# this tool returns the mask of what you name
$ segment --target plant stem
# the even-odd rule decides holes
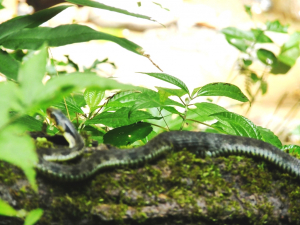
[[[159,113],[162,117],[169,131],[170,131],[170,129],[164,117],[161,113],[161,109],[160,111],[157,107],[157,109]]]
[[[182,130],[186,120],[186,116],[188,108],[189,102],[190,102],[190,98],[186,98],[185,101],[184,105],[185,103],[185,109],[183,117],[182,116],[183,120],[181,126],[179,130]]]
[[[203,122],[198,121],[193,119],[185,119],[187,120],[195,122],[209,127],[216,130],[221,133],[225,133],[223,130],[216,128],[210,125]]]

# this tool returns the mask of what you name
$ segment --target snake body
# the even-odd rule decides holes
[[[258,140],[250,138],[237,136],[212,133],[185,131],[172,131],[159,134],[145,145],[140,147],[128,149],[122,149],[114,148],[104,151],[96,151],[87,159],[75,165],[64,165],[52,162],[46,160],[58,161],[79,156],[84,149],[82,139],[70,121],[59,111],[51,108],[48,112],[63,133],[66,138],[71,138],[69,149],[60,150],[55,155],[50,150],[40,154],[39,161],[36,167],[39,171],[51,177],[66,181],[76,181],[86,179],[102,169],[141,164],[154,159],[170,151],[179,151],[185,149],[192,152],[201,157],[207,156],[246,155],[261,158],[276,165],[285,171],[300,178],[300,161],[276,147],[268,143]]]

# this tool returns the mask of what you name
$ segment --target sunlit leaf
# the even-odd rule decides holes
[[[33,117],[28,115],[24,115],[15,120],[13,123],[16,124],[20,125],[25,126],[27,131],[41,131],[43,126],[43,122]],[[16,115],[16,113],[13,113],[11,111],[11,114],[13,114],[12,117]]]
[[[255,36],[254,35],[251,31],[247,31],[241,30],[235,27],[228,27],[221,30],[221,32],[226,36],[228,35],[233,38],[249,40],[249,41],[253,41],[255,40]]]
[[[88,87],[96,87],[103,91],[107,90],[118,89],[128,90],[129,89],[137,89],[137,87],[130,85],[120,83],[112,79],[100,77],[93,73],[81,73],[77,72],[75,73],[67,74],[63,76],[55,77],[51,78],[46,84],[40,91],[39,95],[36,96],[36,102],[38,102],[45,107],[50,106],[54,102],[61,101],[63,97],[68,95],[72,92],[76,91],[81,90]]]
[[[187,93],[183,90],[181,89],[174,89],[159,87],[154,87],[159,91],[164,91],[168,93],[169,94],[171,95],[169,96],[174,96],[181,97]]]
[[[229,123],[231,127],[232,127],[235,132],[236,133],[231,133],[229,134],[237,135],[261,140],[261,136],[259,130],[255,124],[253,124],[253,122],[246,118],[240,115],[230,112],[221,112],[219,113],[215,113],[211,115],[213,117],[219,121],[220,123],[224,123],[227,127]]]
[[[23,170],[34,190],[37,191],[37,185],[35,179],[36,173],[34,169],[34,165],[38,162],[38,158],[36,152],[34,151],[35,147],[31,139],[25,132],[24,128],[20,126],[16,125],[11,125],[6,127],[0,131],[0,159],[13,164],[19,167]]]
[[[46,69],[47,55],[48,57],[47,47],[48,46],[44,45],[40,48],[40,51],[36,54],[32,54],[20,67],[18,75],[18,80],[20,84],[23,97],[23,102],[27,105],[29,105],[33,103],[43,86],[42,81],[42,80],[45,75]]]
[[[197,120],[204,122],[205,121],[213,120],[214,118],[209,116],[212,114],[222,112],[226,112],[228,111],[224,108],[220,106],[213,103],[203,102],[200,103],[195,103],[196,108],[189,108],[188,112],[187,113],[187,117],[188,119],[192,119],[197,118]]]
[[[286,25],[284,26],[277,20],[275,21],[268,21],[266,22],[267,30],[270,31],[282,33],[287,33],[288,31],[288,27],[290,26]]]
[[[163,6],[159,3],[155,2],[152,2],[157,5],[163,9],[167,11],[171,11],[167,8],[161,7]]]
[[[241,39],[227,35],[226,38],[227,42],[238,49],[239,50],[246,53],[247,50],[250,45],[243,39]]]
[[[4,38],[0,43],[5,47],[11,49],[31,49],[35,50],[39,48],[45,41],[52,47],[61,46],[74,43],[90,41],[91,40],[105,40],[114,42],[119,45],[128,50],[140,55],[142,54],[142,48],[136,44],[124,38],[120,38],[112,35],[95,30],[87,26],[75,24],[70,24],[68,25],[62,25],[54,28],[46,27],[38,27],[30,29],[24,29],[16,32]]]
[[[0,199],[0,215],[4,216],[8,216],[12,217],[13,216],[17,216],[17,211],[13,208],[7,203],[4,201]]]
[[[263,30],[257,28],[255,29],[251,29],[251,31],[254,35],[256,40],[256,43],[273,43],[273,42],[269,37],[265,35]]]
[[[41,217],[43,214],[43,210],[41,209],[35,209],[31,211],[30,211],[25,220],[24,225],[32,225],[36,223]]]
[[[147,16],[139,14],[129,12],[125,10],[117,8],[103,4],[102,3],[89,0],[65,0],[68,2],[75,4],[86,6],[88,6],[101,9],[107,10],[115,12],[120,13],[131,16],[144,19],[156,21]]]
[[[160,87],[156,87],[156,88],[158,91],[160,97],[160,101],[163,103],[167,100],[169,96],[174,96],[181,97],[187,93],[184,90],[180,89],[173,89]]]
[[[296,61],[300,55],[299,42],[298,45],[296,45],[293,47],[286,49],[282,50],[278,56],[278,60],[279,60],[288,66],[292,67],[293,66],[295,65]]]
[[[140,73],[148,75],[156,78],[167,82],[172,84],[175,85],[180,88],[188,94],[189,92],[189,91],[185,83],[179,79],[173,76],[163,73],[148,73],[140,72]]]
[[[262,137],[262,140],[271,144],[277,147],[278,148],[282,148],[282,144],[278,137],[270,130],[266,128],[264,128],[260,126],[257,127]]]
[[[203,87],[198,87],[196,88],[192,91],[192,95],[190,96],[194,97],[194,95]]]
[[[160,101],[160,97],[158,93],[154,91],[148,89],[141,92],[144,92],[140,94],[139,97],[135,102],[135,103],[131,108],[131,109],[129,113],[130,116],[131,112],[138,110],[136,109],[154,108],[162,108],[165,106],[178,106],[183,108],[184,106],[184,105],[178,102],[168,99],[164,102],[163,103]]]
[[[10,110],[20,110],[20,112],[23,108],[20,104],[20,100],[21,96],[19,88],[17,84],[12,82],[0,82],[0,96],[2,96],[0,99],[0,106],[1,104],[0,111],[0,127],[1,127],[9,121],[10,116],[9,114]]]
[[[0,25],[0,39],[1,39],[8,35],[21,30],[24,28],[31,28],[36,27],[47,21],[70,6],[69,6],[63,5],[65,6],[61,6],[50,8],[43,10],[37,12],[31,15],[28,15],[16,17],[1,24]],[[0,40],[0,44],[2,45],[2,40]]]
[[[101,124],[105,125],[109,127],[119,127],[131,124],[146,119],[153,119],[157,120],[162,118],[160,117],[154,117],[149,113],[145,111],[137,111],[139,110],[132,112],[132,113],[130,117],[128,117],[128,114],[130,110],[130,108],[123,108],[119,109],[115,112],[104,112],[98,115],[92,119],[86,121],[85,123],[86,125],[91,124]]]
[[[219,82],[220,83],[211,83],[204,86],[203,86],[197,94],[197,96],[225,96],[242,102],[246,102],[249,101],[248,99],[241,91],[238,87],[232,84],[227,83],[223,83]]]
[[[98,89],[100,88],[91,87],[89,88],[87,88],[84,93],[84,97],[87,104],[90,108],[92,108],[99,105],[101,101],[104,97],[105,95],[105,91],[101,90]]]

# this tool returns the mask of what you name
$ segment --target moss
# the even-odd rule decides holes
[[[16,171],[20,171],[15,167],[13,167],[9,164],[5,162],[1,162],[0,160],[0,183],[8,185],[12,185],[16,183],[16,181],[24,177],[22,174],[18,173],[16,173]]]
[[[279,171],[265,162],[246,157],[234,156],[202,159],[187,151],[183,151],[168,154],[164,159],[140,167],[109,170],[101,172],[91,179],[82,183],[68,185],[55,182],[47,183],[49,198],[45,200],[42,195],[36,195],[26,186],[21,186],[16,198],[20,203],[20,207],[29,210],[40,207],[45,210],[41,221],[45,224],[55,221],[64,221],[65,217],[83,218],[89,217],[94,213],[101,213],[103,218],[116,220],[122,223],[128,210],[134,210],[133,218],[140,223],[146,220],[150,217],[143,209],[147,206],[163,204],[174,201],[186,214],[186,218],[201,218],[207,221],[218,222],[240,217],[247,218],[252,223],[258,224],[271,223],[273,218],[271,214],[273,207],[266,197],[253,204],[243,198],[244,192],[250,195],[257,195],[272,192],[273,182],[279,187],[275,195],[281,197],[282,201],[291,201],[289,211],[293,222],[298,219],[300,211],[300,188],[295,178]],[[12,174],[12,169],[2,167],[0,162],[0,179],[9,176],[9,186],[17,181],[18,175]],[[207,208],[203,208],[202,201]],[[288,199],[283,198],[286,194]]]

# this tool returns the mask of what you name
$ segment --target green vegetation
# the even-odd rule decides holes
[[[47,123],[46,110],[50,105],[62,109],[82,134],[101,143],[108,143],[116,146],[141,145],[162,131],[177,130],[195,130],[195,124],[202,124],[208,127],[207,131],[250,137],[268,142],[279,148],[290,149],[299,152],[299,146],[282,146],[281,142],[270,130],[257,126],[245,117],[229,111],[222,107],[210,102],[203,102],[205,96],[221,96],[231,98],[244,104],[249,104],[249,100],[236,85],[228,83],[209,83],[190,91],[183,81],[169,74],[142,72],[140,76],[151,76],[175,85],[176,89],[157,87],[157,91],[120,83],[114,80],[97,76],[97,64],[102,63],[112,63],[106,59],[102,61],[96,60],[92,66],[81,72],[76,64],[69,59],[66,64],[48,58],[48,48],[92,40],[108,40],[116,43],[125,49],[144,57],[142,47],[128,40],[97,31],[86,26],[74,24],[64,25],[53,28],[39,26],[70,6],[58,6],[41,11],[32,15],[16,17],[0,25],[0,72],[4,74],[7,80],[0,83],[0,117],[0,160],[5,161],[21,168],[31,185],[32,191],[27,187],[22,188],[22,195],[30,194],[36,199],[38,190],[34,166],[38,159],[33,142],[24,131],[42,131],[43,123]],[[171,154],[163,161],[158,162],[158,168],[168,167],[173,173],[171,177],[164,177],[161,170],[148,165],[138,171],[129,169],[122,173],[118,181],[102,172],[92,182],[88,193],[83,197],[75,191],[63,196],[54,196],[50,206],[52,210],[61,205],[71,205],[76,206],[65,209],[83,212],[89,210],[96,211],[100,206],[109,208],[104,217],[117,219],[121,221],[131,199],[122,194],[122,190],[137,190],[141,194],[133,201],[136,206],[136,217],[140,222],[148,218],[145,213],[137,209],[146,205],[150,202],[157,203],[155,199],[172,198],[179,205],[187,209],[193,208],[193,213],[213,221],[224,201],[230,213],[232,209],[241,210],[237,201],[232,201],[229,196],[236,190],[222,176],[222,169],[213,163],[211,159],[197,159],[193,154],[184,152]],[[265,31],[287,33],[287,27],[282,25],[277,21],[267,23],[265,30],[258,28],[246,32],[235,28],[226,28],[222,30],[228,42],[243,53],[238,60],[241,72],[249,82],[247,92],[252,104],[260,91],[263,95],[267,90],[266,73],[258,75],[249,68],[255,58],[265,64],[269,74],[286,73],[294,64],[299,55],[300,32],[293,33],[287,42],[281,46],[278,56],[263,48],[257,49],[256,43],[274,43],[267,35]],[[248,171],[249,165],[253,164],[252,159],[237,157],[213,159],[225,163],[227,170],[238,174],[248,181],[244,188],[252,193],[265,191],[268,187],[269,175],[264,172],[263,164],[256,171]],[[34,224],[44,214],[37,202],[23,202],[24,210],[16,210],[0,199],[0,215],[25,218],[25,224]],[[68,2],[112,11],[150,20],[147,16],[132,13],[87,0],[69,0]],[[297,185],[279,184],[290,189],[289,196],[293,201],[295,207],[291,213],[295,216],[299,211],[297,198],[300,192]],[[201,195],[208,196],[210,192],[218,193],[218,197],[211,197],[206,211],[202,212],[195,199]],[[12,183],[20,177],[15,177],[9,167],[0,177],[6,183]],[[106,195],[109,189],[119,189],[117,205],[107,205],[113,202]],[[271,206],[262,202],[258,207],[264,212],[260,221],[267,221]],[[77,72],[56,71],[55,65],[72,65]],[[250,86],[256,82],[260,83],[258,90],[253,93]],[[103,190],[101,196],[93,197],[93,189]],[[194,185],[181,187],[182,183],[188,183],[190,178]],[[51,78],[45,84],[42,81],[46,74]],[[47,129],[50,134],[56,134],[58,129]],[[143,196],[146,192],[148,196],[155,196],[154,200]],[[247,215],[250,219],[254,211],[248,211]],[[175,96],[179,101],[171,100],[169,96]],[[89,112],[83,112],[84,106]],[[212,124],[207,121],[217,121]],[[44,221],[48,219],[46,214]]]

